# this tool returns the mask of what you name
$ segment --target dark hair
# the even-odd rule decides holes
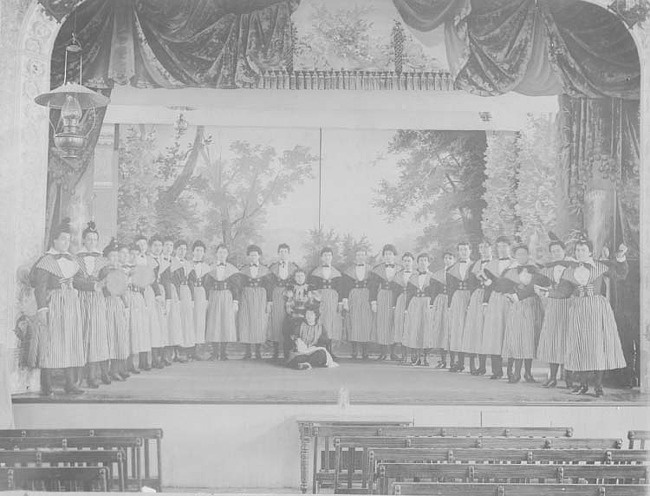
[[[455,258],[455,254],[450,251],[445,251],[443,254],[443,259],[446,256],[450,256],[454,258]]]
[[[103,252],[103,256],[107,258],[110,253],[113,252],[117,252],[120,250],[120,246],[117,242],[115,238],[112,238],[108,244],[104,249]]]
[[[280,245],[279,243],[277,250],[278,252],[283,249],[288,249],[286,250],[290,251],[290,249],[289,245],[285,243],[281,243]]]
[[[200,240],[198,240],[194,242],[192,246],[192,251],[194,251],[197,247],[201,247],[205,250],[206,250],[206,246],[204,242]]]
[[[566,246],[565,243],[560,240],[553,240],[549,243],[548,247],[549,251],[551,250],[553,246],[558,246],[562,248],[564,250],[566,250]]]
[[[179,239],[181,240],[177,240],[174,244],[174,248],[175,250],[179,247],[185,245],[187,248],[188,244],[185,240]]]
[[[500,236],[496,238],[495,243],[495,244],[504,243],[510,245],[511,243],[510,239],[506,236]]]
[[[96,225],[94,221],[89,221],[87,224],[86,228],[83,230],[82,235],[82,239],[84,239],[90,234],[97,234],[98,237],[100,235],[99,234],[96,228]]]
[[[465,246],[469,248],[471,248],[470,243],[466,241],[462,241],[457,244],[457,249],[458,249],[463,246]]]
[[[220,249],[224,249],[229,252],[229,249],[226,244],[222,243],[216,247],[215,251],[218,251]]]
[[[162,239],[158,234],[154,235],[149,239],[149,245],[151,245],[155,242],[160,242],[162,245],[163,241]]]
[[[519,244],[514,247],[513,253],[516,254],[517,251],[522,249],[526,251],[529,255],[530,251],[529,248],[527,245],[523,244]]]
[[[173,237],[169,235],[165,235],[162,240],[163,244],[170,242],[171,242],[173,245],[175,241]]]
[[[52,240],[58,239],[61,234],[65,233],[69,234],[71,233],[70,218],[65,218],[52,230]]]
[[[415,260],[415,256],[412,253],[407,251],[402,256],[402,260],[408,257],[409,257],[414,260]]]
[[[391,252],[394,254],[393,255],[397,256],[397,250],[395,246],[391,244],[386,244],[382,249],[382,255],[383,255],[387,252]]]
[[[246,250],[246,254],[249,255],[254,252],[257,252],[260,256],[262,255],[262,251],[260,247],[256,245],[249,245]]]
[[[585,239],[580,239],[576,242],[575,246],[586,246],[593,255],[593,243],[591,240]]]
[[[134,244],[136,244],[141,240],[147,241],[148,244],[148,240],[147,237],[141,234],[140,234],[136,236],[134,240]]]
[[[421,260],[419,259],[427,258],[428,261],[430,258],[428,254],[426,253],[420,253],[417,258],[418,263]]]
[[[297,268],[294,272],[294,279],[296,274],[301,273],[306,275],[307,274],[306,270],[301,268]]]
[[[333,255],[333,251],[332,248],[328,247],[323,247],[320,252],[320,256],[324,255],[325,253],[329,253]]]

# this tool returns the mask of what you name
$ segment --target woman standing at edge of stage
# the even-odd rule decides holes
[[[273,344],[273,359],[277,360],[279,358],[280,348],[284,341],[283,332],[287,315],[285,305],[285,293],[289,285],[291,285],[294,274],[299,268],[296,264],[290,261],[290,248],[288,244],[283,243],[278,246],[279,260],[271,264],[269,268],[273,287],[273,303],[269,317],[268,338]]]
[[[552,239],[548,247],[553,261],[544,266],[540,273],[548,279],[550,287],[546,288],[536,287],[538,295],[542,296],[542,301],[545,305],[544,318],[536,358],[549,364],[550,372],[548,380],[541,386],[547,388],[557,386],[557,376],[560,366],[564,364],[566,352],[566,339],[569,323],[569,311],[572,303],[572,299],[558,298],[555,293],[564,273],[574,260],[566,256],[566,244],[549,233]],[[571,384],[570,373],[565,370],[565,378],[568,388]]]
[[[492,373],[490,379],[495,380],[503,378],[503,359],[502,354],[503,340],[508,313],[511,303],[504,293],[492,291],[492,287],[496,281],[504,275],[513,262],[510,256],[510,240],[504,236],[500,236],[495,241],[497,258],[489,262],[484,268],[484,274],[488,277],[485,281],[486,290],[484,295],[485,313],[483,328],[483,338],[481,342],[481,348],[482,354],[491,356]]]
[[[120,249],[120,262],[121,268],[128,278],[129,283],[127,289],[127,302],[129,333],[129,345],[130,355],[127,361],[127,371],[132,374],[140,374],[139,367],[147,363],[147,353],[151,350],[150,341],[150,336],[148,326],[148,316],[145,302],[143,294],[145,289],[138,286],[133,282],[132,278],[136,265],[135,261],[139,250],[135,244],[129,250],[126,246]]]
[[[471,276],[471,263],[470,259],[471,249],[468,242],[462,242],[457,245],[458,260],[447,272],[447,283],[449,303],[448,313],[449,341],[450,356],[457,355],[456,363],[451,359],[449,372],[460,372],[465,371],[463,345],[462,347],[463,332],[472,290],[475,288],[472,286],[473,280]]]
[[[503,291],[510,300],[511,304],[506,323],[502,352],[502,356],[508,357],[509,383],[515,384],[521,380],[521,370],[523,362],[525,368],[524,377],[525,381],[529,383],[536,382],[532,374],[532,361],[536,354],[536,348],[543,319],[543,307],[535,291],[535,284],[539,279],[538,268],[530,259],[528,246],[520,243],[514,250],[515,262],[499,281],[495,284],[494,291]],[[511,369],[514,363],[514,371]]]
[[[435,298],[443,292],[443,283],[433,278],[432,273],[428,270],[429,264],[429,255],[422,253],[417,257],[417,272],[412,275],[407,286],[406,311],[402,343],[410,352],[415,351],[418,355],[413,365],[420,366],[428,366],[427,356],[428,350],[434,347],[435,340],[433,319],[434,305]]]
[[[446,356],[450,344],[449,327],[449,317],[448,312],[449,300],[447,284],[448,272],[451,267],[455,264],[455,257],[453,253],[449,252],[445,252],[443,256],[444,267],[432,274],[432,278],[440,283],[442,290],[438,293],[433,302],[433,337],[434,341],[432,347],[440,351],[440,359],[435,368],[444,369],[447,367]],[[450,352],[450,363],[454,363],[455,353]],[[429,366],[425,359],[424,365]]]
[[[188,277],[191,269],[189,263],[186,259],[188,245],[186,241],[182,240],[178,240],[174,245],[174,257],[172,258],[171,273],[171,281],[174,286],[179,298],[180,320],[182,333],[181,344],[179,350],[179,361],[188,360],[193,360],[195,357],[195,347],[196,343],[194,321],[194,309],[191,291],[188,284]]]
[[[398,358],[395,352],[395,311],[396,299],[400,289],[396,287],[395,278],[401,267],[395,264],[397,253],[395,246],[388,244],[382,248],[382,263],[374,267],[372,273],[374,277],[370,281],[370,291],[371,309],[375,314],[375,322],[371,338],[372,342],[377,343],[381,348],[378,360],[381,361],[389,358],[395,362]]]
[[[596,397],[603,396],[602,382],[604,371],[622,368],[626,366],[614,314],[609,301],[603,294],[604,278],[624,279],[629,271],[626,257],[627,247],[622,243],[613,262],[594,261],[593,256],[593,243],[584,236],[576,243],[575,250],[576,262],[564,272],[560,283],[554,293],[556,297],[572,298],[572,304],[569,311],[569,323],[566,341],[566,350],[565,367],[579,376],[580,384],[573,389],[573,394],[586,394],[589,389],[589,376],[593,375]]]
[[[253,344],[255,348],[255,359],[262,360],[261,347],[266,341],[269,316],[271,310],[273,289],[269,269],[261,263],[262,252],[261,248],[255,245],[249,245],[246,251],[249,263],[240,269],[239,276],[241,282],[240,299],[240,307],[238,315],[238,325],[239,341],[247,345],[244,359],[251,359]]]
[[[106,315],[106,304],[104,293],[95,291],[90,283],[98,281],[100,272],[106,261],[97,247],[99,236],[95,223],[90,221],[82,234],[82,242],[85,249],[76,255],[84,275],[89,281],[88,290],[80,289],[79,298],[81,304],[84,339],[87,366],[86,375],[87,387],[95,389],[99,387],[98,377],[105,386],[111,383],[109,375],[109,342]]]
[[[206,247],[203,241],[197,239],[192,246],[192,261],[190,264],[190,271],[188,275],[188,286],[192,294],[194,314],[194,324],[195,332],[194,337],[196,342],[195,357],[198,359],[203,359],[203,355],[201,352],[202,345],[206,343],[206,324],[208,301],[205,288],[203,287],[205,275],[210,271],[210,265],[204,262]]]
[[[81,308],[77,293],[78,289],[101,291],[101,283],[85,278],[78,260],[69,253],[70,239],[70,228],[69,219],[64,219],[53,231],[52,246],[36,263],[30,272],[30,280],[34,290],[37,307],[37,316],[39,324],[39,338],[38,365],[41,370],[41,395],[50,397],[53,393],[52,387],[53,369],[63,369],[65,377],[65,393],[70,394],[80,394],[84,392],[76,386],[75,369],[85,365],[85,357],[82,324]]]
[[[308,278],[308,283],[319,296],[320,302],[320,321],[323,327],[323,332],[327,350],[334,359],[337,359],[332,350],[332,341],[340,342],[342,339],[342,329],[343,325],[342,316],[342,301],[343,297],[342,278],[341,272],[332,266],[333,256],[333,250],[329,247],[324,247],[320,253],[320,266],[313,269]]]
[[[414,268],[415,259],[413,254],[409,252],[405,252],[402,257],[403,268],[397,273],[394,279],[394,299],[395,303],[394,316],[394,334],[393,339],[394,345],[401,347],[401,365],[408,365],[408,357],[407,348],[402,344],[405,327],[407,293],[408,289],[408,284],[414,272]]]
[[[482,353],[481,345],[483,337],[483,330],[485,309],[484,302],[486,288],[485,284],[487,277],[484,272],[484,269],[491,260],[492,257],[490,244],[486,241],[482,241],[478,247],[480,259],[473,264],[470,270],[468,285],[472,291],[467,311],[464,328],[461,348],[465,355],[469,355],[470,374],[475,375],[484,375],[486,372],[486,364],[487,356]],[[476,358],[477,354],[479,358],[479,364],[477,369],[476,365]]]
[[[203,287],[208,296],[208,303],[206,319],[206,343],[211,344],[212,348],[211,360],[228,360],[227,349],[227,344],[237,342],[236,315],[239,311],[240,289],[239,269],[227,261],[229,251],[226,245],[220,244],[216,250],[216,261],[209,272],[203,276]]]

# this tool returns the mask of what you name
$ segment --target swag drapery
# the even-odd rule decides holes
[[[51,88],[57,87],[63,82],[65,46],[69,45],[73,31],[83,48],[83,84],[108,95],[114,84],[153,88],[205,87],[210,88],[235,88],[253,85],[264,71],[284,69],[291,64],[292,52],[291,15],[300,0],[87,0],[72,13],[63,24],[56,39],[51,62]],[[92,120],[88,114],[88,139],[81,157],[73,161],[60,158],[54,149],[51,136],[48,184],[46,243],[53,226],[69,214],[70,200],[79,181],[91,162],[103,120],[104,108]],[[79,58],[71,56],[68,62],[68,80],[79,81]],[[53,113],[51,117],[55,123],[59,116]]]
[[[597,249],[606,246],[614,250],[623,241],[630,247],[632,274],[638,274],[639,238],[639,126],[640,65],[636,46],[626,26],[611,13],[596,5],[577,0],[393,0],[405,23],[415,30],[428,31],[444,25],[447,56],[456,88],[480,95],[497,95],[512,91],[528,95],[560,95],[560,112],[557,120],[560,146],[558,206],[564,214],[557,230],[564,235],[576,228],[587,230]],[[639,281],[637,276],[612,285],[612,300],[629,369],[635,368],[633,350],[638,348],[639,324]],[[631,384],[630,377],[623,380]]]

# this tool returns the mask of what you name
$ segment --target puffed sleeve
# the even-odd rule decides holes
[[[340,278],[339,288],[340,286],[339,293],[339,301],[350,298],[348,297],[354,285],[353,279],[348,275],[344,273]]]
[[[369,293],[369,297],[371,302],[376,302],[378,297],[379,290],[382,283],[382,278],[377,273],[371,272],[368,278],[369,280],[368,285]]]
[[[36,301],[38,310],[40,310],[48,307],[47,297],[48,281],[50,274],[46,271],[42,269],[38,268],[34,268],[32,275],[32,283],[34,288],[35,296]]]
[[[243,278],[244,276],[240,273],[236,273],[232,275],[227,279],[227,285],[233,297],[233,301],[238,302],[240,298],[241,293],[241,289],[243,285]]]
[[[74,275],[73,280],[73,287],[78,290],[87,291],[95,291],[95,279],[91,277],[85,275],[82,270],[78,270],[76,274]]]
[[[172,273],[171,268],[168,267],[160,276],[160,283],[164,289],[165,295],[165,300],[171,300],[171,288],[173,283],[172,280]]]
[[[426,289],[427,294],[431,299],[431,304],[433,301],[438,295],[442,293],[444,289],[444,285],[435,279],[431,279],[429,285]]]
[[[410,303],[410,302],[417,292],[417,287],[411,283],[409,282],[408,281],[406,288],[406,302],[405,307],[407,310]]]

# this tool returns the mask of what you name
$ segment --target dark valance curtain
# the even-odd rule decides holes
[[[111,88],[114,83],[145,87],[179,88],[185,87],[235,88],[254,84],[263,71],[284,69],[292,53],[291,17],[300,0],[89,0],[69,16],[59,32],[52,57],[52,68],[58,69],[53,84],[58,84],[61,79],[60,69],[63,65],[64,46],[69,43],[73,30],[84,49],[84,84],[96,88]],[[69,73],[78,74],[78,61],[69,63]]]

